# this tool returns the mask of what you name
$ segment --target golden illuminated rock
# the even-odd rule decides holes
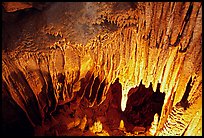
[[[157,113],[154,115],[154,119],[151,125],[151,128],[149,130],[151,135],[155,135],[157,128],[158,123],[158,119],[159,117]]]
[[[87,121],[86,117],[85,115],[81,121],[79,128],[83,131],[85,129]]]
[[[125,130],[124,123],[124,121],[122,119],[120,122],[119,129],[121,130]]]
[[[94,133],[101,132],[103,128],[102,129],[102,124],[99,120],[98,122],[94,122],[94,124],[91,128],[90,126],[90,131],[92,131]]]
[[[66,2],[48,3],[47,7],[38,11],[34,10],[27,15],[22,13],[17,14],[13,13],[15,20],[7,21],[6,19],[11,17],[6,12],[13,12],[20,9],[30,8],[32,4],[17,2],[13,6],[10,2],[2,4],[6,11],[3,11],[2,56],[2,93],[5,103],[9,101],[23,112],[28,119],[32,127],[43,126],[44,132],[38,132],[45,135],[112,135],[134,135],[145,134],[142,125],[146,125],[145,128],[150,127],[149,124],[141,123],[140,126],[133,126],[144,118],[153,123],[149,130],[152,135],[202,135],[202,34],[202,2],[124,2],[120,3],[116,2],[112,2],[108,3],[104,2],[82,2],[76,3]],[[155,94],[158,90],[165,95],[161,108],[161,114],[155,114],[152,120],[146,117],[143,113],[148,112],[151,101],[144,101],[145,97],[151,97],[151,93],[146,95],[141,93],[141,98],[137,100],[132,100],[131,95],[135,95],[131,91],[134,87],[136,93],[143,88],[142,85],[146,88],[151,86]],[[135,124],[127,126],[129,117],[125,119],[124,112],[129,112],[131,109]],[[117,81],[121,86],[122,92],[114,94],[113,84]],[[137,106],[128,107],[130,99]],[[53,122],[52,117],[56,119],[52,125],[46,125],[49,121]],[[8,113],[7,104],[3,108],[3,112]],[[99,116],[103,116],[105,119],[94,121]],[[142,131],[130,131],[138,128],[142,127]],[[110,128],[102,128],[103,124]],[[141,107],[145,106],[146,110]],[[152,102],[157,107],[156,103]]]

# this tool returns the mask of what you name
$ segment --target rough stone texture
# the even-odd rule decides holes
[[[120,3],[114,2],[109,3],[99,2],[94,3],[90,2],[85,2],[75,3],[69,2],[66,3],[58,2],[50,4],[47,8],[39,11],[32,10],[25,14],[14,14],[16,20],[6,21],[8,15],[3,12],[2,75],[3,93],[8,93],[9,97],[22,109],[33,126],[43,125],[47,116],[54,116],[58,106],[69,103],[70,115],[80,106],[87,118],[87,123],[91,126],[94,122],[92,117],[96,114],[100,115],[109,114],[112,121],[116,121],[112,127],[117,129],[115,124],[119,125],[120,121],[119,117],[115,119],[111,112],[105,112],[107,108],[113,108],[114,113],[118,103],[110,107],[106,99],[110,99],[109,89],[111,85],[118,78],[122,87],[121,98],[128,94],[129,90],[139,85],[141,81],[147,87],[152,83],[153,89],[156,93],[158,83],[161,83],[160,91],[165,93],[164,103],[157,130],[156,135],[202,135],[202,128],[201,124],[202,118],[202,58],[202,21],[202,2],[166,2],[162,3],[144,2],[139,2],[135,3],[129,2]],[[83,135],[78,127],[72,134],[68,132],[64,134],[54,127],[50,127],[45,135]],[[74,117],[71,122],[75,122],[68,127],[70,130],[74,126],[81,126],[78,120]],[[132,135],[128,133],[122,133],[117,130],[111,132],[114,135]],[[101,112],[96,110],[96,105],[101,105]],[[67,130],[67,127],[62,120],[61,127]],[[4,2],[3,6],[9,11],[14,11],[8,8]],[[86,135],[92,135],[92,132],[86,132]],[[21,6],[22,10],[27,6]],[[14,10],[19,9],[16,6]]]
[[[3,2],[2,4],[4,8],[6,11],[7,12],[14,12],[20,10],[27,9],[28,8],[32,8],[32,4],[28,2]]]

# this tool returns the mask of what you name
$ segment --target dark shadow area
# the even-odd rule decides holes
[[[37,127],[41,125],[44,119],[49,118],[50,118],[50,114],[53,112],[55,104],[56,104],[54,100],[53,84],[51,82],[51,77],[49,73],[45,72],[43,72],[44,76],[48,78],[47,83],[48,85],[44,84],[42,90],[42,92],[38,95],[38,99],[36,99],[36,98],[33,91],[30,86],[24,74],[24,73],[19,70],[17,71],[19,72],[11,72],[6,83],[5,80],[2,80],[2,101],[1,105],[2,111],[2,119],[1,132],[3,136],[33,136],[34,134],[34,128],[32,125],[33,122]],[[45,105],[43,109],[44,113],[43,112],[44,116],[40,113],[40,110],[38,104],[39,100],[42,104],[44,102]],[[17,103],[17,101],[26,107],[25,108],[27,115],[26,114],[23,110]],[[39,70],[33,70],[28,73],[35,72],[42,72]],[[49,105],[47,100],[51,100],[51,104]],[[23,98],[21,94],[25,94]],[[12,89],[14,90],[12,91],[8,91]],[[31,120],[29,120],[28,116],[29,116]],[[24,88],[19,88],[22,86]],[[12,68],[11,66],[8,67]],[[26,97],[27,99],[24,98]]]
[[[180,102],[178,103],[180,103],[183,108],[184,106],[185,111],[189,106],[189,104],[187,99],[191,90],[192,86],[191,84],[192,82],[192,77],[191,77],[188,82],[186,88],[186,90]]]
[[[2,130],[3,135],[19,136],[44,135],[72,135],[78,135],[82,136],[89,135],[95,135],[88,130],[98,119],[103,125],[103,130],[107,131],[109,135],[118,136],[122,136],[126,134],[121,130],[119,130],[120,122],[122,120],[124,120],[124,124],[127,132],[134,132],[136,126],[142,127],[143,131],[142,134],[150,126],[153,119],[155,113],[161,114],[161,111],[164,99],[165,93],[160,93],[159,89],[160,85],[158,85],[157,91],[153,93],[152,85],[148,88],[141,84],[139,87],[133,88],[129,91],[127,104],[126,109],[123,113],[121,110],[122,86],[117,78],[113,84],[111,84],[106,96],[106,99],[99,105],[98,105],[102,99],[102,96],[104,92],[104,87],[107,85],[103,79],[102,83],[98,77],[94,77],[93,73],[87,73],[86,78],[81,80],[82,85],[80,90],[75,93],[74,99],[65,103],[60,105],[56,104],[53,96],[54,90],[50,74],[46,72],[41,72],[47,80],[47,84],[44,84],[47,89],[44,88],[42,92],[43,95],[39,101],[48,100],[52,101],[50,106],[47,101],[45,104],[44,116],[42,119],[40,116],[37,105],[34,100],[28,100],[30,101],[26,107],[28,114],[35,123],[35,124],[39,124],[43,119],[46,122],[53,122],[53,118],[58,123],[48,126],[48,130],[41,130],[45,132],[41,133],[34,134],[34,130],[28,120],[26,115],[20,107],[16,103],[11,97],[9,90],[6,84],[2,83],[2,88],[4,96],[2,100],[3,102],[2,106],[3,110],[3,121]],[[30,91],[22,91],[25,92],[32,97],[33,93],[31,89],[22,72],[17,75],[12,72],[9,77],[15,78],[17,83],[20,83]],[[87,119],[86,123],[83,130],[78,129],[79,124],[71,129],[66,127],[69,125],[70,126],[74,120],[83,120],[84,116]],[[58,82],[63,82],[64,76],[59,73],[58,77]],[[14,82],[10,80],[12,87]],[[55,131],[60,132],[57,134],[55,134]],[[20,86],[16,85],[16,89]],[[94,103],[91,107],[89,106]]]
[[[6,89],[4,89],[4,85],[2,85],[2,88],[4,92],[2,94],[2,118],[1,131],[1,135],[4,136],[31,136],[34,134],[34,130],[22,109],[10,98],[6,92]]]
[[[164,100],[165,94],[160,92],[159,90],[160,86],[160,84],[158,84],[156,92],[153,92],[152,84],[150,84],[149,88],[145,88],[145,86],[140,83],[139,87],[133,88],[129,91],[128,98],[129,96],[127,103],[126,108],[124,112],[124,115],[127,120],[126,121],[127,126],[129,130],[132,130],[134,126],[139,126],[147,128],[147,127],[151,126],[151,122],[153,121],[154,117],[154,116],[157,112],[160,117],[161,113],[161,112]]]

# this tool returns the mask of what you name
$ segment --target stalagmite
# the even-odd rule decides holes
[[[158,123],[158,121],[159,117],[157,113],[154,115],[154,119],[151,125],[151,126],[150,130],[149,128],[150,134],[154,136],[155,135]]]
[[[124,125],[124,121],[122,119],[120,122],[119,129],[124,131],[125,129]]]

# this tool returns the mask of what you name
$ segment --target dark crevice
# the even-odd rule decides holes
[[[160,40],[159,38],[159,43],[157,44],[161,44],[162,40],[163,33],[163,29],[160,37],[159,36]],[[159,45],[156,47],[159,48]]]
[[[45,73],[46,75],[46,73],[41,71],[41,68],[40,70],[39,68],[39,72],[42,77],[43,81],[43,86],[42,90],[43,94],[43,98],[46,102],[46,107],[44,109],[45,117],[46,115],[46,114],[48,111],[49,105],[48,92],[47,93],[48,86],[46,82],[45,77],[43,74]],[[40,65],[39,63],[38,65]],[[40,66],[38,67],[40,68]],[[40,60],[39,61],[40,63]]]
[[[59,90],[60,91],[59,94],[59,100],[63,100],[63,91],[62,93],[64,86],[65,75],[61,74],[63,73],[58,73],[60,74],[57,74],[57,79],[59,84],[60,82],[61,86]]]
[[[102,25],[103,29],[106,29],[112,32],[117,30],[118,28],[117,24],[116,24],[112,22],[112,23],[106,19],[105,18],[103,23],[101,23],[101,27]]]
[[[156,47],[158,50],[159,46],[159,43],[156,42]]]
[[[79,91],[78,92],[77,96],[81,98],[83,98],[86,92],[85,91],[88,86],[89,83],[91,78],[91,73],[89,70],[86,74],[85,78],[81,79],[81,87]]]
[[[71,98],[72,95],[71,86],[68,82],[67,86],[67,90],[69,98]]]
[[[83,77],[80,81],[81,87],[79,91],[76,93],[78,93],[77,96],[78,97],[82,98],[83,97],[83,93],[86,86],[86,79],[84,78]]]
[[[191,90],[192,86],[191,85],[192,81],[192,77],[191,77],[188,82],[186,88],[186,90],[180,102],[181,106],[184,107],[185,111],[187,109],[189,105],[187,99]]]
[[[180,42],[182,36],[179,34],[178,34],[176,42],[173,44],[169,44],[169,47],[174,46],[174,47],[178,45]]]
[[[147,40],[150,39],[152,30],[151,28],[147,36]]]
[[[4,137],[4,135],[11,136],[30,136],[34,134],[34,130],[29,121],[25,113],[15,102],[12,98],[8,90],[8,88],[4,82],[2,82],[2,112],[5,114],[2,114],[2,126],[1,133]]]
[[[59,83],[63,83],[64,84],[65,75],[61,74],[63,73],[58,73],[60,74],[57,74],[57,79]]]
[[[94,74],[93,74],[90,80],[88,85],[85,90],[85,96],[88,100],[89,98],[89,96],[92,84],[94,83]]]
[[[133,125],[134,126],[139,126],[146,127],[151,126],[151,121],[152,123],[155,114],[158,113],[159,117],[161,115],[161,111],[164,100],[165,93],[160,93],[159,89],[160,85],[161,84],[158,84],[156,92],[153,92],[152,84],[148,87],[150,88],[145,88],[145,86],[141,84],[138,86],[140,87],[132,88],[130,91],[132,94],[127,97],[129,97],[127,103],[126,110],[125,108],[124,115],[125,115],[127,119],[127,123],[129,123]]]
[[[105,88],[105,79],[101,84],[98,92],[97,99],[97,103],[98,105],[101,101],[102,96],[104,88]]]
[[[96,96],[98,91],[97,91],[100,84],[100,81],[98,77],[96,77],[94,81],[94,84],[93,84],[91,92],[92,92],[90,98],[89,102],[90,101],[92,104]]]
[[[46,114],[46,116],[50,116],[55,109],[56,107],[56,102],[54,94],[54,90],[53,86],[52,79],[49,68],[49,66],[47,66],[48,68],[48,72],[42,72],[47,75],[44,75],[48,77],[47,78],[48,90],[47,91],[48,95],[47,95],[50,102],[48,110],[48,114]]]
[[[76,75],[74,80],[73,83],[74,84],[79,80],[80,74],[80,70],[78,70],[77,72],[76,70]],[[80,65],[80,63],[76,64],[79,65]]]
[[[190,43],[191,43],[191,40],[193,36],[193,31],[191,35],[191,36],[185,48],[183,49],[182,50],[183,46],[181,44],[181,49],[180,47],[179,52],[183,53],[186,52],[187,48],[188,48]]]
[[[38,103],[36,98],[30,87],[30,86],[25,78],[25,77],[21,71],[19,71],[19,74],[15,73],[16,72],[11,72],[10,77],[9,76],[10,81],[13,85],[14,88],[17,88],[16,91],[18,91],[18,93],[22,99],[23,97],[21,95],[16,84],[18,83],[20,84],[24,84],[26,87],[26,91],[28,96],[25,100],[23,99],[21,100],[25,106],[25,107],[27,111],[27,112],[32,119],[33,122],[38,125],[41,125],[42,121],[41,115],[39,109]],[[14,83],[13,80],[11,78],[16,78]]]
[[[183,28],[181,33],[179,34],[178,34],[176,42],[173,44],[169,44],[169,46],[176,46],[181,42],[179,41],[183,38],[183,34],[186,27],[189,22],[190,17],[193,9],[193,4],[191,3],[185,17],[183,23],[184,21],[184,26],[182,23]],[[191,40],[192,36],[191,34],[191,37],[186,47],[182,50],[182,48],[178,51],[180,52],[186,52],[187,49]]]

